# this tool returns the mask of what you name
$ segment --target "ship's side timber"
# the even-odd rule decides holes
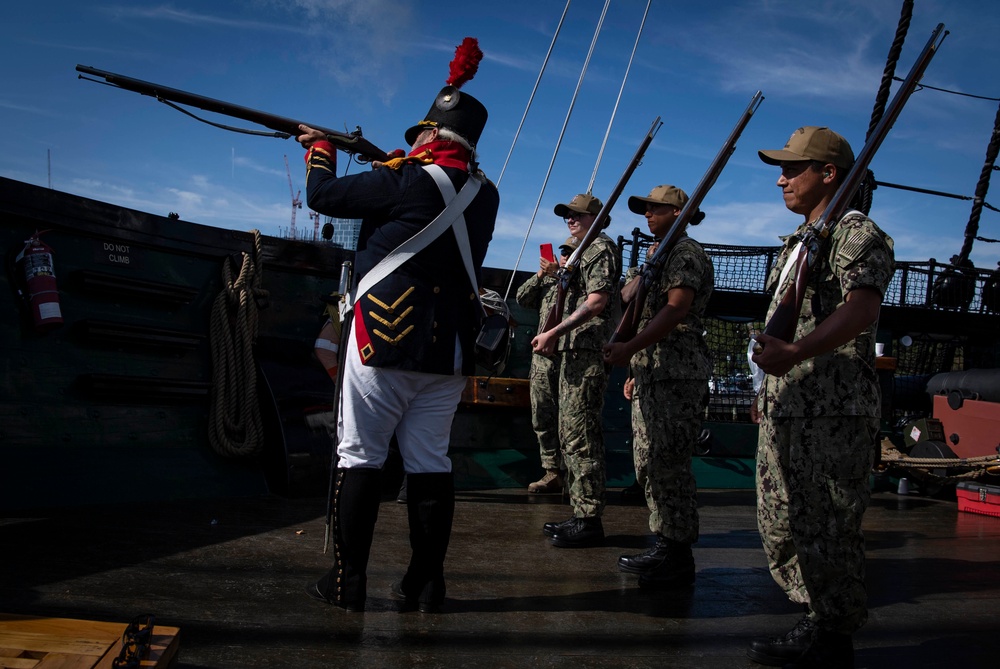
[[[336,289],[344,250],[264,237],[262,243],[263,288],[271,293],[268,306],[261,310],[256,355],[259,372],[258,392],[265,429],[264,454],[252,460],[219,456],[208,445],[209,397],[212,384],[209,325],[212,307],[223,286],[222,264],[255,253],[254,235],[144,213],[6,179],[0,179],[0,239],[6,263],[0,290],[0,448],[3,460],[0,506],[13,507],[258,494],[296,484],[295,463],[310,459],[322,470],[329,458],[330,442],[324,431],[305,428],[305,414],[332,398],[332,381],[310,356],[324,304],[319,299]],[[28,236],[37,231],[52,249],[64,324],[55,330],[37,334],[26,317],[14,260]]]

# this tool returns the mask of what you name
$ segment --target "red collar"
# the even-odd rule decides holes
[[[439,140],[422,145],[412,150],[407,156],[417,156],[426,152],[430,155],[422,157],[429,157],[434,164],[444,167],[449,167],[467,170],[471,152],[457,142]]]

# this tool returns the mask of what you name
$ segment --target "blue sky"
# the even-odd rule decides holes
[[[78,63],[333,128],[362,127],[368,140],[386,150],[403,146],[403,130],[422,118],[444,81],[455,46],[466,36],[478,37],[485,56],[478,73],[464,88],[487,104],[491,117],[479,147],[482,168],[497,179],[566,3],[562,0],[483,2],[400,0],[265,0],[56,2],[6,3],[0,14],[0,55],[5,63],[0,90],[0,175],[158,214],[178,212],[185,221],[279,235],[291,225],[291,197],[284,159],[288,158],[295,192],[303,188],[302,150],[295,142],[233,134],[201,124],[149,98],[76,79]],[[657,184],[670,183],[692,191],[756,89],[766,96],[722,176],[704,202],[707,220],[691,233],[704,242],[771,246],[800,221],[782,205],[775,169],[758,161],[757,148],[779,148],[800,125],[829,125],[861,148],[902,0],[740,0],[709,2],[653,0],[594,184],[593,194],[606,198],[656,115],[665,123],[613,212],[612,237],[645,225],[624,206],[628,194],[644,195]],[[564,240],[567,231],[551,208],[588,188],[646,5],[646,0],[612,0],[554,164],[552,155],[604,5],[603,0],[574,0],[502,180],[500,218],[486,264],[532,270],[537,266],[537,244]],[[878,180],[971,196],[979,179],[998,103],[925,90],[913,96],[871,166]],[[918,0],[896,74],[902,78],[940,21],[951,31],[923,80],[928,85],[994,98],[1000,95],[1000,6],[993,0]],[[897,259],[945,260],[959,251],[972,203],[883,188],[876,191],[871,215],[896,241]],[[976,242],[972,257],[978,267],[996,267],[1000,245]],[[987,209],[982,214],[980,235],[1000,239],[1000,215]],[[1000,207],[1000,177],[995,176],[989,203]],[[298,211],[296,227],[312,229],[306,210]]]

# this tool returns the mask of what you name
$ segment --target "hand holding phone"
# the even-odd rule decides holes
[[[555,262],[555,258],[553,249],[553,245],[550,243],[545,243],[540,245],[540,257],[544,258],[549,262]]]

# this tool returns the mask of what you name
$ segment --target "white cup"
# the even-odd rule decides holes
[[[875,348],[876,356],[881,358],[884,354],[884,344],[882,343],[877,343],[875,344]]]

